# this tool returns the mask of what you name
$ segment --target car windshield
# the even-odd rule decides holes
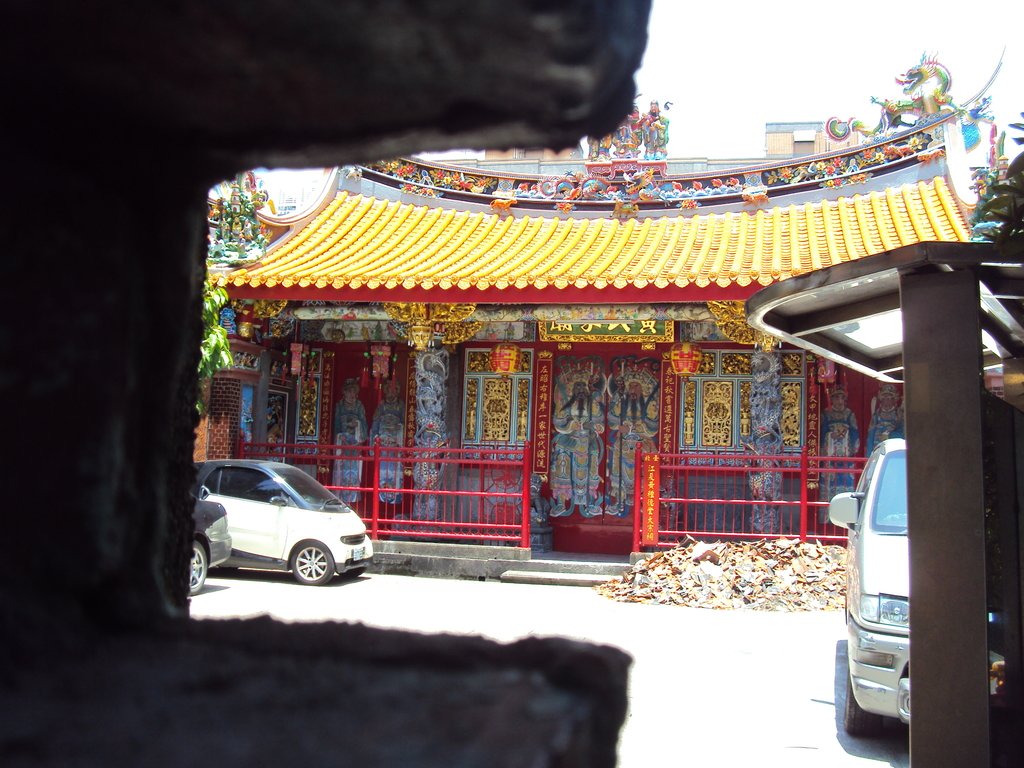
[[[300,469],[289,465],[283,465],[275,468],[277,472],[291,488],[298,495],[307,503],[317,508],[345,506],[339,499],[321,484]]]
[[[883,465],[878,481],[872,524],[875,530],[882,533],[907,534],[907,496],[906,451],[898,451],[889,454]]]

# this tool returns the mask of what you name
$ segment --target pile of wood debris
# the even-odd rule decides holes
[[[845,548],[838,545],[827,545],[790,539],[779,539],[748,542],[727,542],[705,543],[690,539],[676,547],[656,553],[637,563],[621,577],[594,587],[603,595],[617,601],[667,604],[720,609],[746,609],[776,611],[835,610],[844,608],[846,581]]]

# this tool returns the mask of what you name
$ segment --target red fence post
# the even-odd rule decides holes
[[[808,515],[808,497],[809,465],[807,447],[803,446],[800,453],[800,541],[807,541]]]
[[[376,437],[370,449],[370,457],[373,464],[372,479],[371,516],[371,539],[377,540],[379,529],[379,505],[380,501],[379,497],[381,456],[380,437]]]
[[[522,464],[523,481],[522,494],[521,529],[521,546],[525,548],[530,548],[530,527],[531,523],[530,510],[531,501],[530,492],[530,469],[532,464],[531,455],[531,448],[529,440],[525,440],[523,445]]]

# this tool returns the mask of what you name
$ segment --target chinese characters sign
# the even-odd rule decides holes
[[[538,354],[537,369],[537,389],[535,418],[536,434],[534,445],[534,464],[533,471],[542,474],[546,474],[548,470],[548,452],[551,436],[551,423],[550,418],[552,390],[553,360],[551,352],[542,352]]]
[[[643,456],[642,473],[642,511],[641,546],[655,546],[658,542],[658,524],[660,472],[659,459],[657,455],[648,454]]]
[[[562,322],[558,321],[544,321],[539,323],[540,337],[541,341],[579,342],[673,342],[673,320],[629,320],[603,322],[583,321]]]

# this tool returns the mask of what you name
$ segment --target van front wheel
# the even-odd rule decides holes
[[[291,561],[291,570],[296,580],[302,584],[311,585],[322,585],[331,580],[335,572],[335,561],[330,551],[324,544],[314,541],[303,541],[295,548]]]
[[[844,712],[844,730],[848,734],[855,737],[880,735],[883,729],[883,716],[869,712],[861,708],[855,698],[851,676],[848,671],[846,678],[846,698]]]

